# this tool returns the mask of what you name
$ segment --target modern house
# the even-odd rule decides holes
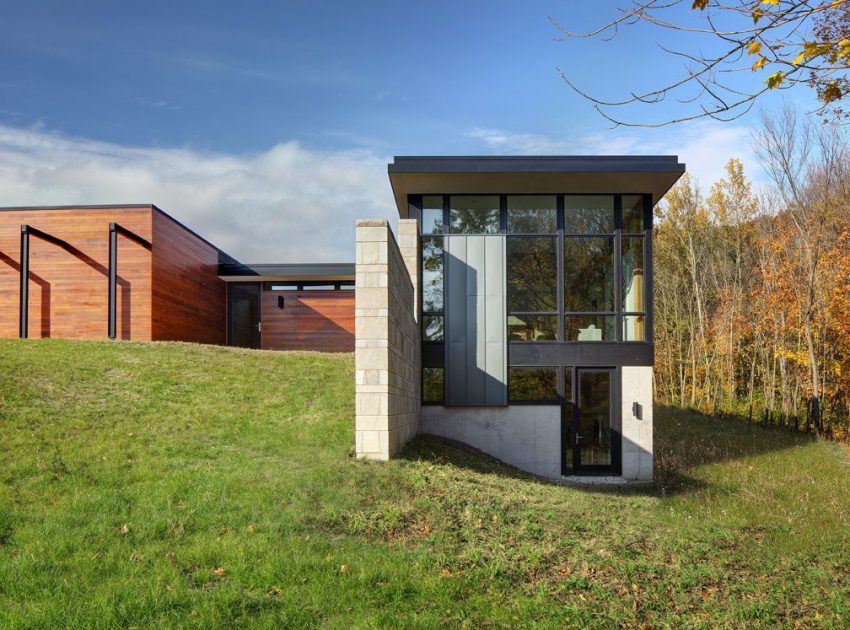
[[[352,351],[354,347],[354,264],[243,265],[152,204],[143,205],[0,208],[0,337],[97,339],[170,340],[288,350]]]
[[[359,221],[357,228],[356,378],[357,396],[356,451],[362,457],[389,459],[417,432],[436,434],[472,445],[520,468],[550,478],[595,475],[647,481],[652,478],[652,367],[654,362],[652,303],[652,208],[686,170],[675,156],[617,157],[572,157],[396,157],[388,169],[400,218],[397,241],[385,221]]]
[[[355,446],[358,457],[389,459],[416,433],[431,433],[464,442],[531,473],[556,479],[589,475],[639,480],[652,479],[652,368],[653,364],[652,243],[653,207],[686,170],[675,156],[562,157],[397,157],[389,166],[389,177],[399,215],[397,238],[386,219],[357,221],[355,264],[242,264],[153,205],[0,209],[0,336],[177,340],[283,350],[355,351]]]

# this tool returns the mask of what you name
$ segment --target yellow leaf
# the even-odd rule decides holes
[[[796,56],[792,62],[793,65],[797,65],[804,61],[805,60],[807,56],[806,51],[802,51],[797,57]]]
[[[821,98],[824,103],[828,104],[843,97],[843,94],[841,90],[836,81],[832,81],[831,83],[824,88]]]
[[[752,55],[760,53],[762,46],[760,42],[754,40],[754,41],[750,42],[748,46],[748,54]]]
[[[780,5],[779,4],[779,0],[762,0],[762,4],[776,6]]]
[[[761,56],[753,65],[751,70],[756,71],[762,68],[766,64],[767,60],[765,57]]]
[[[781,70],[769,76],[766,82],[769,89],[773,89],[779,87],[783,81],[784,77],[784,73]]]

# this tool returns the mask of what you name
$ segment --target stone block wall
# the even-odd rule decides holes
[[[356,224],[355,350],[356,406],[355,439],[357,457],[385,460],[393,457],[418,430],[420,407],[420,335],[417,317],[418,274],[420,253],[418,226],[415,220],[399,220],[399,247],[386,220],[358,220]]]

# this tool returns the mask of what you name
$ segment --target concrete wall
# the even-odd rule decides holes
[[[653,424],[652,367],[647,366],[631,367],[620,367],[621,375],[622,464],[622,476],[627,480],[651,481],[653,476]],[[634,402],[639,405],[639,418],[634,414]]]
[[[470,445],[516,467],[544,477],[561,478],[561,411],[558,405],[537,406],[537,405],[500,407],[461,407],[423,406],[420,427],[421,432],[450,438]]]
[[[417,274],[412,277],[409,269],[419,270],[418,228],[415,221],[402,219],[399,223],[400,237],[405,246],[403,255],[386,220],[358,220],[356,226],[355,343],[356,404],[355,444],[357,457],[386,460],[394,456],[418,430],[420,403],[420,333],[416,316]]]

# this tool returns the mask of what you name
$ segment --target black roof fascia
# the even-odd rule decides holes
[[[663,155],[651,156],[603,156],[395,156],[393,163],[388,164],[388,173],[451,173],[552,172],[685,172],[685,165],[678,162],[678,156]]]
[[[355,263],[309,263],[301,264],[297,263],[275,264],[248,264],[236,263],[234,264],[220,264],[218,274],[220,276],[243,276],[247,277],[258,276],[355,276]]]

